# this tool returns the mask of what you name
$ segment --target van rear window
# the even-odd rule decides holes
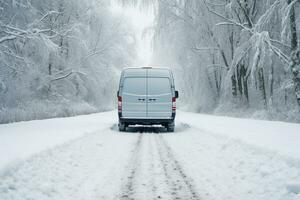
[[[169,78],[154,78],[150,77],[152,78],[148,78],[148,95],[158,95],[167,94],[171,93],[171,87]]]
[[[146,95],[146,78],[142,77],[140,78],[125,78],[123,86],[123,92],[125,93],[137,95]]]

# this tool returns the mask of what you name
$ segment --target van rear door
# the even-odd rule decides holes
[[[172,116],[172,97],[171,82],[169,78],[165,77],[148,77],[147,80],[147,117],[150,118],[168,118]]]
[[[126,77],[124,80],[122,94],[122,116],[126,118],[146,118],[147,114],[147,110],[146,105],[147,101],[146,96],[147,92],[146,89],[147,79],[144,77]]]

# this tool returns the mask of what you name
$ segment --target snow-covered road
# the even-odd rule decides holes
[[[60,200],[77,199],[81,200],[118,199],[159,199],[244,200],[300,200],[300,125],[296,124],[239,119],[178,112],[177,125],[175,133],[167,133],[161,128],[143,128],[139,127],[131,128],[125,133],[118,133],[116,123],[116,112],[103,113],[69,118],[53,119],[9,124],[0,126],[0,200],[21,200],[25,199],[38,200]]]

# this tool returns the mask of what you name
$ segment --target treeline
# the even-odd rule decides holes
[[[229,113],[238,115],[294,121],[300,122],[300,41],[300,0],[271,0],[265,1],[257,0],[155,0],[157,11],[156,25],[154,29],[154,41],[155,63],[162,65],[173,66],[183,94],[181,96],[188,109],[201,112]]]
[[[119,68],[131,64],[135,56],[134,35],[129,25],[122,21],[122,16],[110,13],[110,0],[0,0],[0,123],[24,120],[73,115],[93,112],[108,109],[114,107],[112,100],[115,94],[117,72]]]

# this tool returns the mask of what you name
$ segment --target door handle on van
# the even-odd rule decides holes
[[[137,100],[141,101],[145,101],[145,99],[144,98],[140,98]]]
[[[156,101],[156,99],[150,98],[149,101]]]

